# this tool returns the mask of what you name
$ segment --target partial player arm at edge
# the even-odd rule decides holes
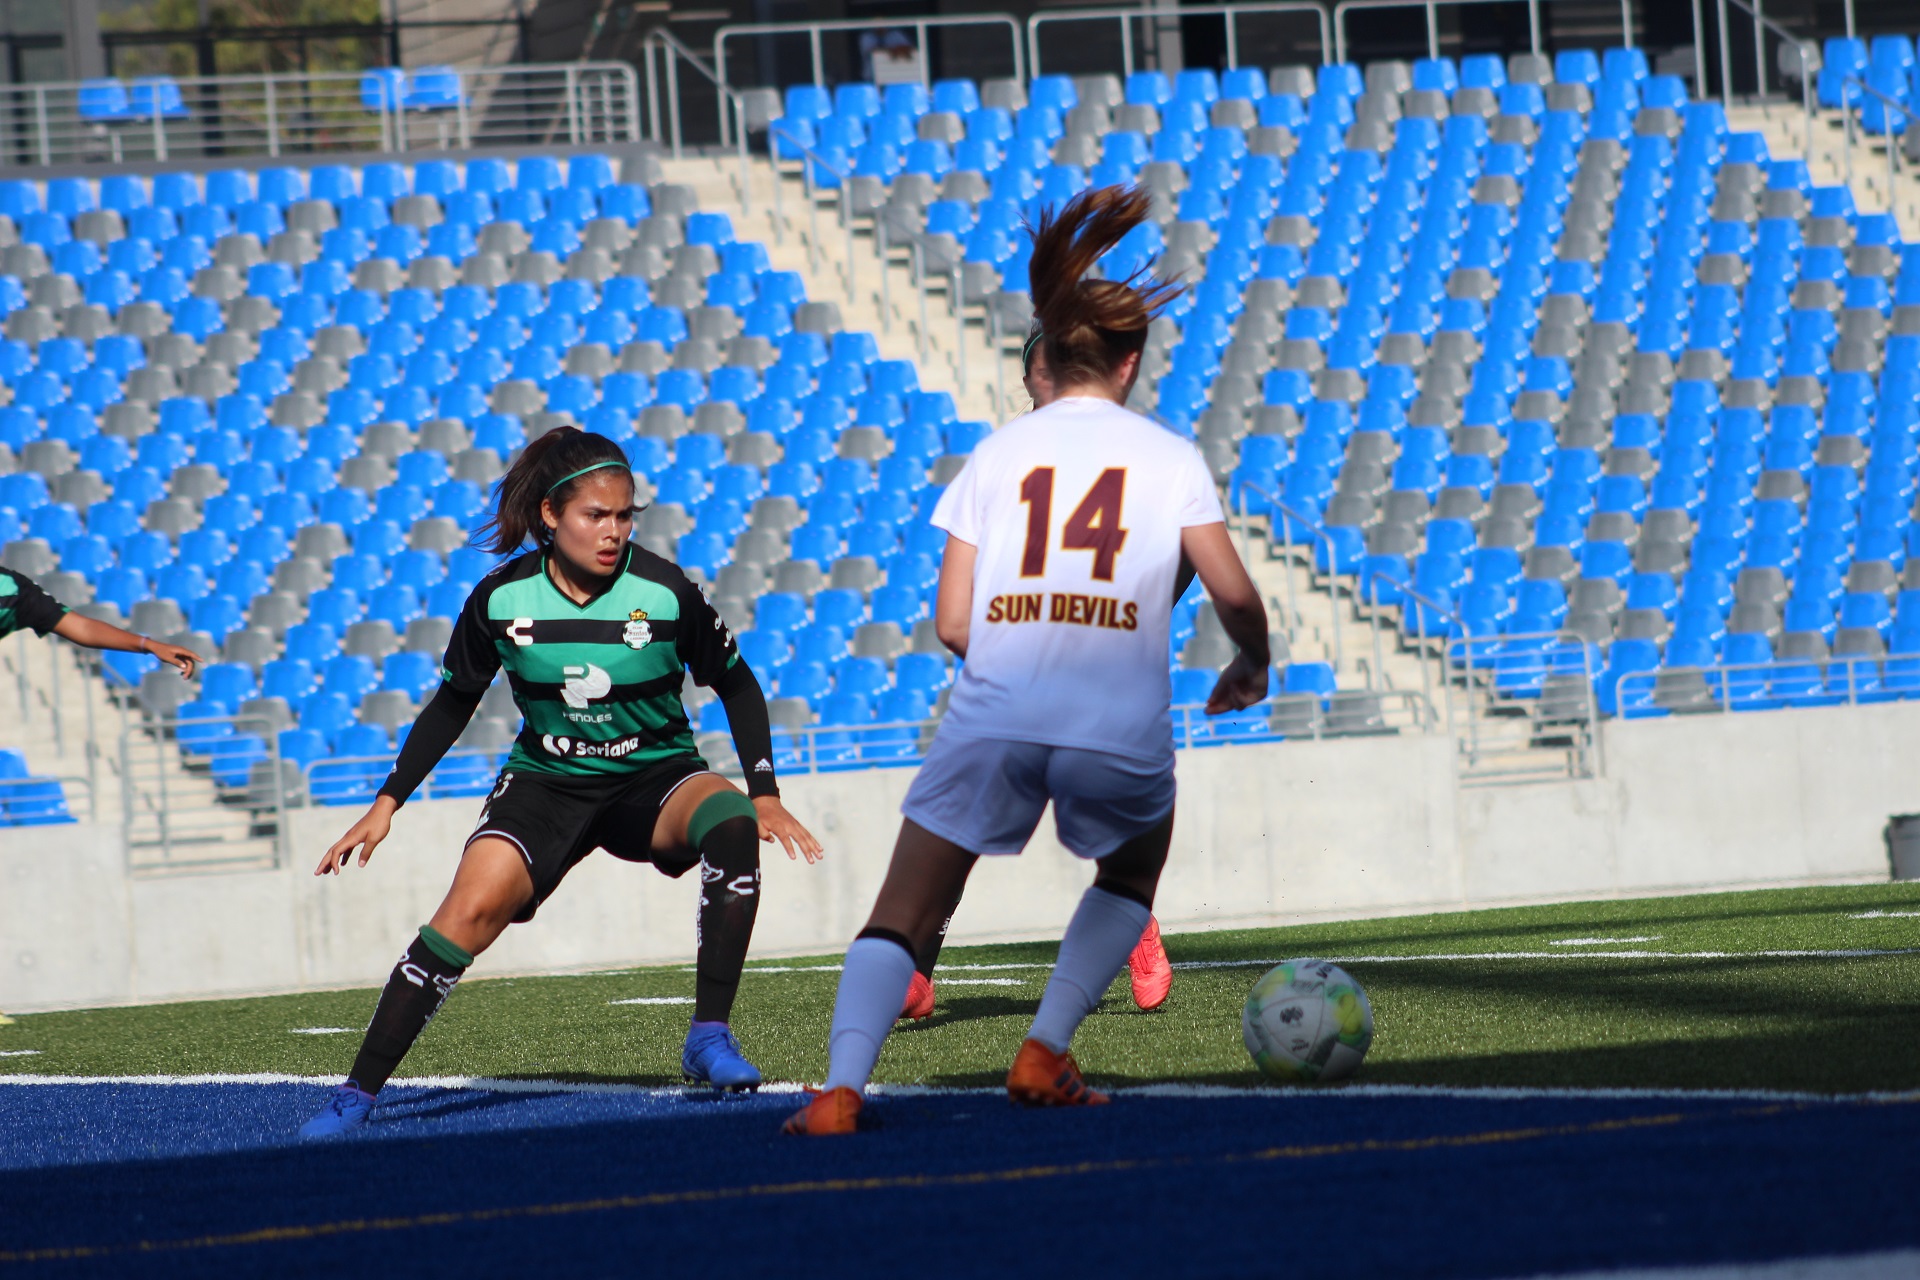
[[[337,873],[358,848],[358,864],[364,868],[378,845],[388,836],[392,817],[451,749],[477,710],[483,694],[456,690],[450,682],[443,682],[417,716],[391,770],[367,812],[326,851],[315,875]]]
[[[970,633],[974,572],[977,547],[949,534],[941,565],[935,612],[936,631],[942,643],[959,658],[965,660]]]
[[[181,646],[160,642],[125,630],[100,620],[68,611],[51,630],[71,642],[91,649],[148,653],[179,669],[184,678],[191,678],[201,659],[194,652]]]
[[[1206,705],[1208,715],[1252,707],[1267,695],[1267,667],[1271,659],[1266,609],[1223,522],[1186,527],[1182,533],[1183,556],[1192,564],[1226,632],[1240,650],[1220,678]]]

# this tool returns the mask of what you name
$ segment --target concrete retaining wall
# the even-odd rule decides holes
[[[1182,754],[1175,848],[1157,909],[1169,929],[1254,925],[1546,900],[1883,877],[1889,871],[1881,830],[1890,814],[1920,809],[1920,705],[1885,705],[1606,725],[1601,780],[1460,790],[1448,740],[1438,736],[1236,747]],[[356,815],[342,808],[294,814],[295,859],[278,871],[128,877],[116,827],[12,829],[0,836],[0,1009],[14,1011],[375,984],[445,891],[478,801],[410,804],[371,866],[322,881],[310,874],[323,849]],[[784,785],[789,805],[827,844],[829,860],[813,868],[770,854],[755,955],[836,953],[862,925],[892,848],[907,769],[793,778]],[[682,961],[692,956],[694,884],[599,855],[582,864],[532,925],[512,929],[481,964],[484,973],[547,972]],[[1057,936],[1091,871],[1056,845],[1047,826],[1024,858],[987,860],[977,871],[951,937],[960,942]]]

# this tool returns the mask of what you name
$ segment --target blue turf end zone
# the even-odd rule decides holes
[[[873,1130],[849,1139],[791,1140],[775,1132],[794,1094],[714,1101],[670,1092],[539,1093],[392,1088],[364,1137],[301,1147],[289,1135],[325,1098],[321,1086],[288,1084],[0,1085],[0,1270],[9,1274],[194,1275],[618,1274],[833,1275],[1306,1275],[1486,1277],[1863,1252],[1920,1244],[1912,1193],[1920,1163],[1920,1100],[1809,1102],[1708,1096],[1624,1097],[1244,1093],[1201,1097],[1123,1096],[1107,1109],[1018,1113],[992,1093],[899,1095],[872,1103]]]

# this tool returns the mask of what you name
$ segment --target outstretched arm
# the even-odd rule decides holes
[[[68,611],[61,617],[53,632],[74,643],[91,649],[147,653],[180,670],[184,678],[192,678],[200,659],[194,652],[181,646],[152,640],[99,620]]]
[[[1237,645],[1239,652],[1222,674],[1205,708],[1209,715],[1251,707],[1266,697],[1270,656],[1266,610],[1223,522],[1187,527],[1182,534],[1182,551],[1197,573],[1229,638]]]
[[[391,771],[367,812],[324,854],[315,875],[337,874],[358,849],[358,864],[364,867],[390,831],[391,819],[458,739],[480,704],[482,694],[457,691],[444,681],[416,718]]]

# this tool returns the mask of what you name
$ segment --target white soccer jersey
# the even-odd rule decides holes
[[[967,658],[952,693],[941,732],[1105,751],[1145,760],[1168,759],[1172,750],[1168,656],[1172,592],[1181,554],[1181,530],[1224,520],[1215,487],[1200,454],[1188,441],[1108,400],[1065,398],[1012,422],[982,442],[937,506],[932,523],[977,548]]]

